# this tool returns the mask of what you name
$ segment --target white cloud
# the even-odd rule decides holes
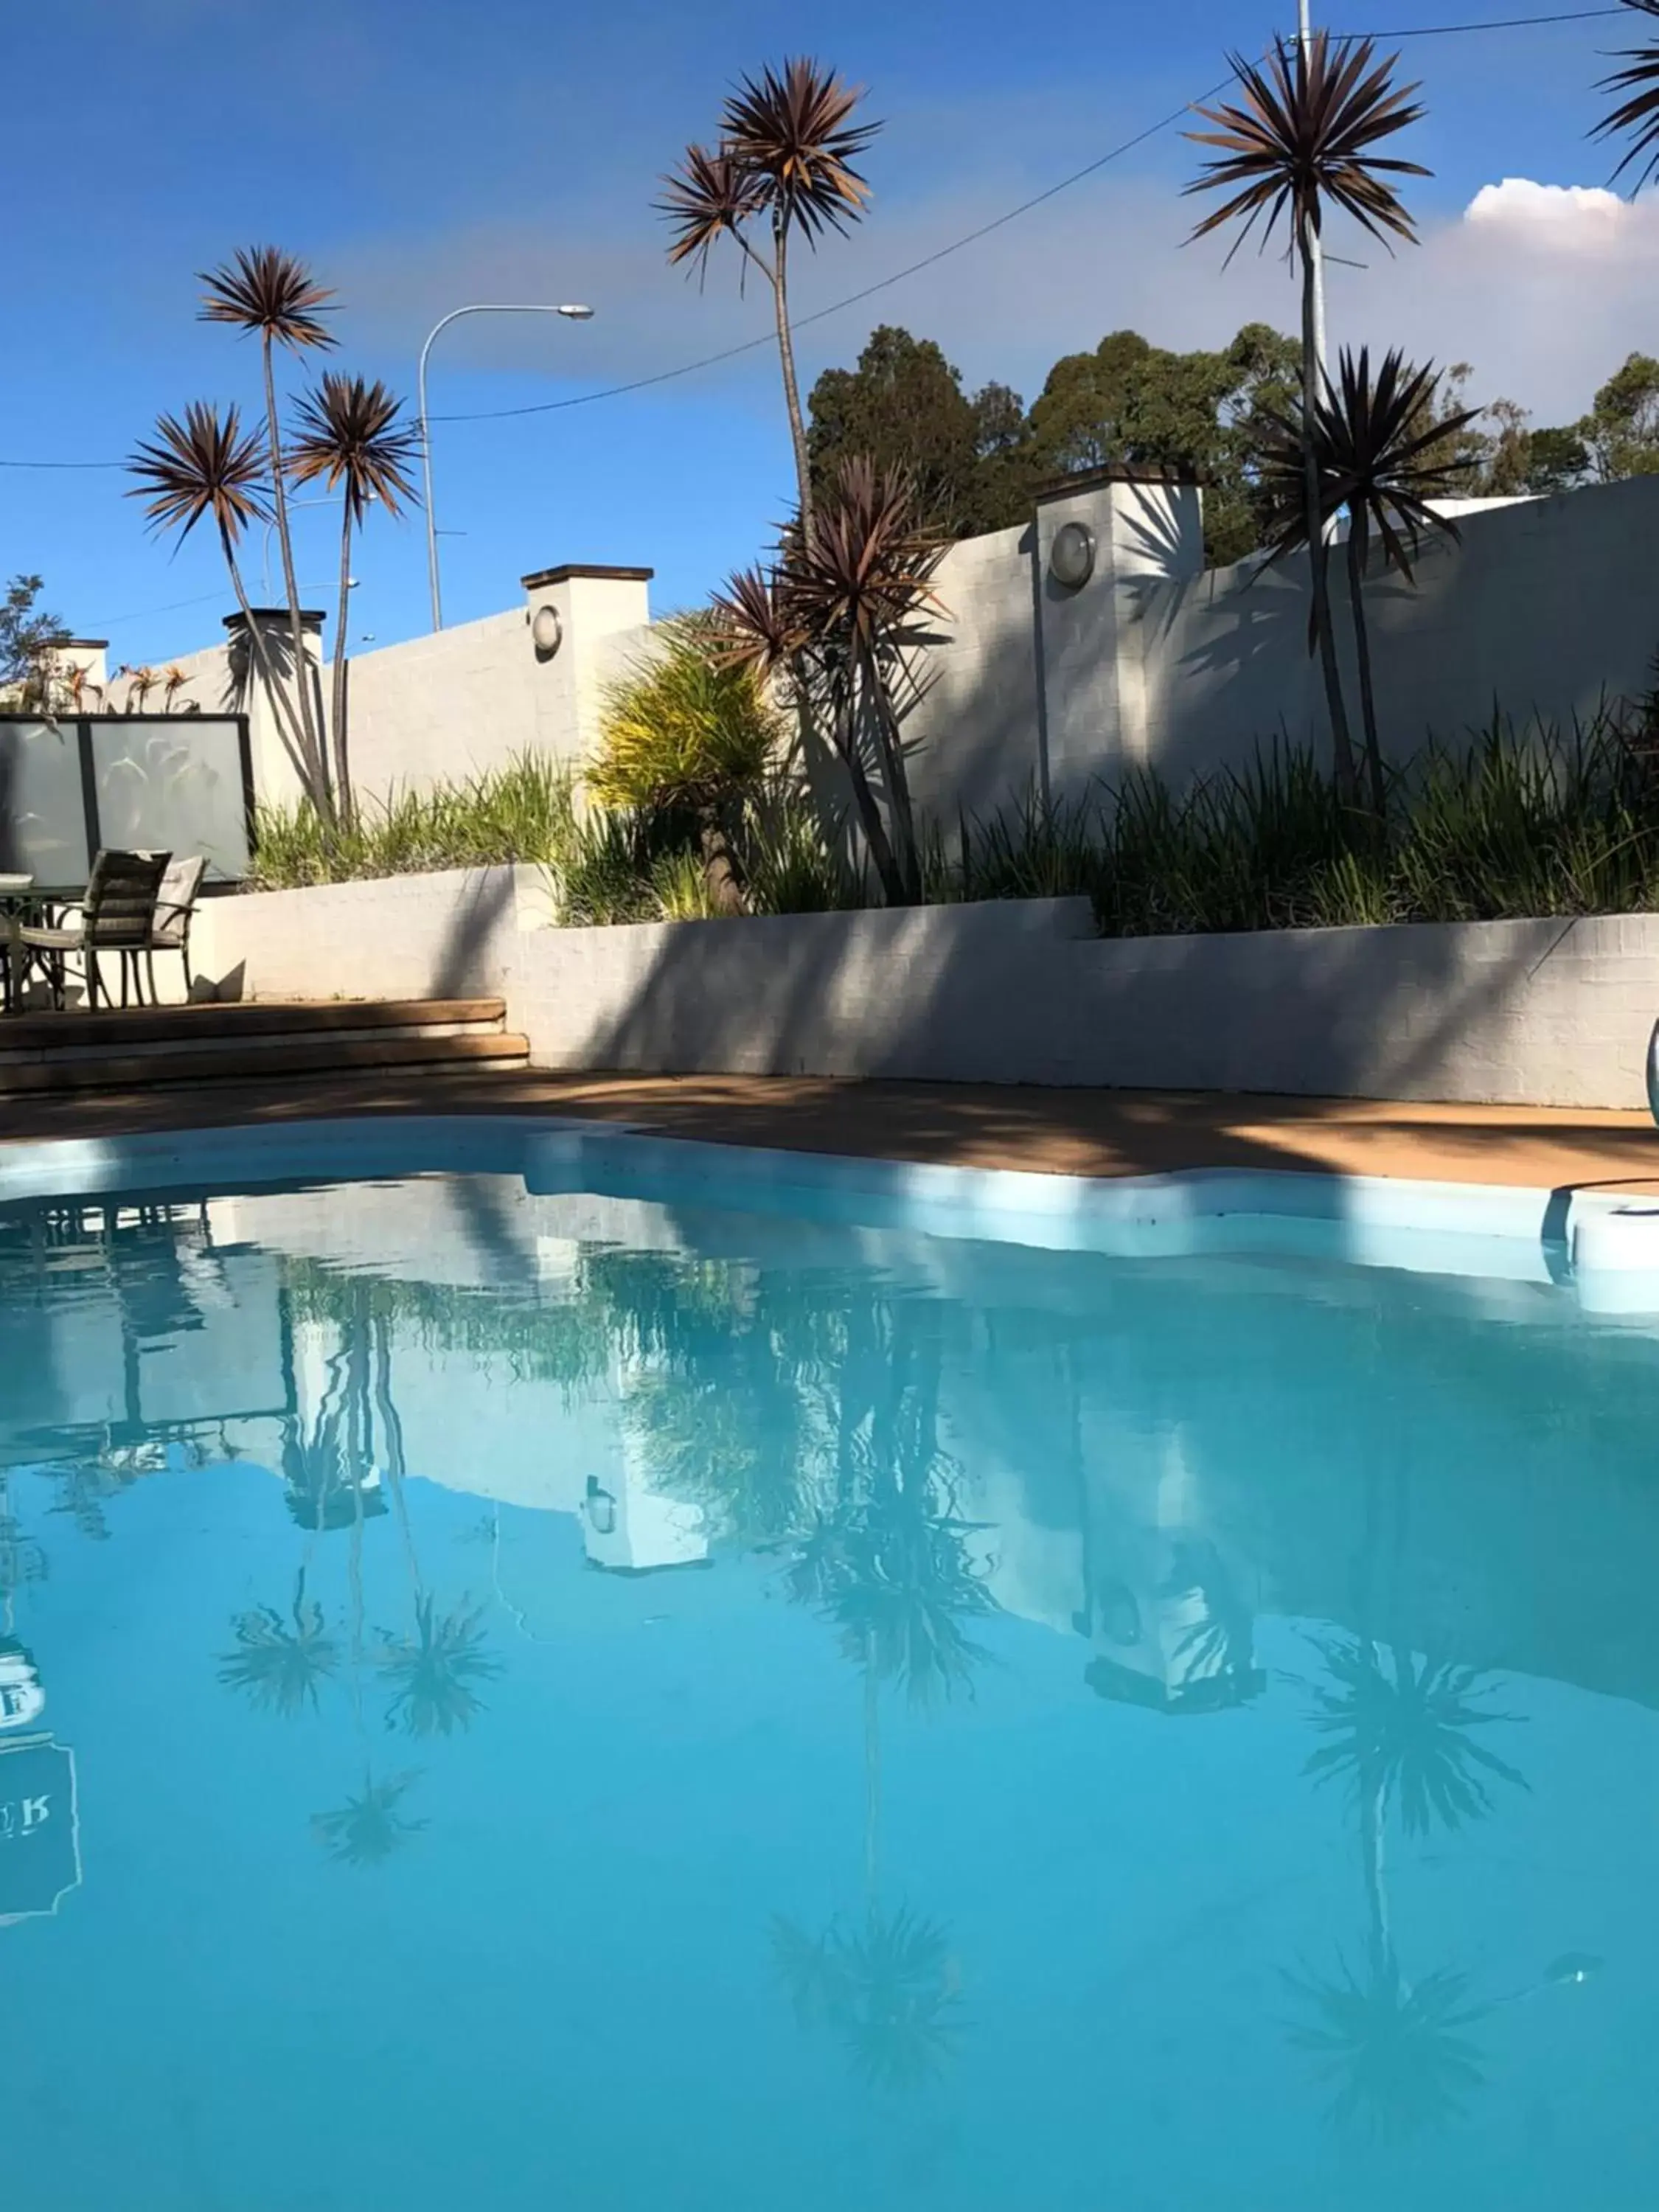
[[[1463,222],[1530,241],[1547,251],[1614,251],[1634,227],[1639,227],[1646,210],[1605,187],[1546,185],[1527,179],[1512,177],[1481,187],[1464,211]]]

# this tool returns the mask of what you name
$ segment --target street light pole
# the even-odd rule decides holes
[[[443,627],[433,479],[431,431],[427,404],[427,368],[432,345],[442,331],[461,317],[481,313],[525,313],[555,314],[576,322],[591,319],[594,312],[591,307],[574,304],[518,303],[477,303],[459,307],[441,318],[428,334],[421,349],[417,371],[417,404],[421,433],[427,528],[432,628],[434,632]]]
[[[1308,239],[1313,295],[1314,342],[1318,392],[1322,396],[1326,373],[1327,352],[1323,255],[1322,237],[1315,231]],[[1310,0],[1298,0],[1298,41],[1305,70],[1308,65],[1312,40]]]

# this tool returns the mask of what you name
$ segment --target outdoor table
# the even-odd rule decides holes
[[[49,914],[72,894],[39,888],[31,874],[0,872],[0,944],[3,944],[3,958],[0,958],[0,1012],[10,1013],[21,1012],[27,963],[21,940],[21,927],[32,914]]]

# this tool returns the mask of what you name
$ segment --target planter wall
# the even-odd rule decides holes
[[[226,994],[272,997],[505,995],[511,1025],[528,1034],[535,1062],[549,1068],[757,1073],[1182,1089],[1595,1107],[1640,1106],[1647,1036],[1659,1009],[1659,915],[1099,940],[1083,899],[592,929],[550,929],[539,872],[503,868],[210,902],[203,914],[197,967]]]

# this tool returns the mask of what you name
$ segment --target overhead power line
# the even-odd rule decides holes
[[[994,217],[915,261],[819,308],[794,319],[793,327],[801,329],[841,313],[919,274],[974,245],[1084,181],[1179,123],[1204,102],[1218,96],[1234,79],[1229,76],[1093,160]],[[431,423],[457,423],[515,419],[574,409],[656,387],[771,346],[775,341],[769,332],[651,374],[558,399],[499,409],[430,416]],[[1626,5],[1445,24],[1337,33],[1342,41],[1401,41],[1422,38],[1477,34],[1606,19],[1628,14]],[[108,471],[125,468],[125,460],[32,460],[0,459],[0,469]]]

